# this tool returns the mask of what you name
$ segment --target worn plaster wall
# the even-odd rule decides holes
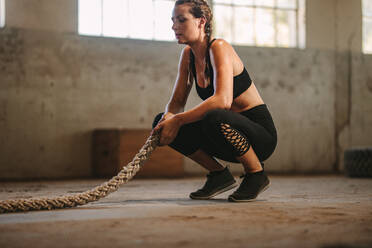
[[[45,177],[90,176],[90,157],[91,131],[95,128],[115,127],[136,128],[150,127],[154,114],[164,106],[172,88],[172,84],[176,75],[177,63],[180,47],[169,43],[113,39],[100,39],[33,30],[9,29],[2,31],[0,36],[1,62],[0,79],[1,139],[0,175],[7,178],[26,177]]]
[[[352,127],[352,117],[357,109],[355,107],[357,103],[352,96],[362,99],[367,103],[369,99],[362,96],[362,92],[355,93],[354,86],[361,83],[356,81],[353,74],[355,63],[353,59],[353,53],[362,57],[368,58],[368,55],[361,55],[362,45],[362,10],[361,1],[355,1],[339,0],[335,2],[335,11],[336,19],[335,28],[336,32],[335,49],[335,68],[336,72],[335,87],[335,121],[335,130],[336,152],[335,170],[343,171],[343,156],[345,149],[351,148],[357,145],[350,139],[345,137],[353,136],[355,130],[360,128],[356,126]],[[364,137],[369,137],[372,142],[372,137],[366,133]]]
[[[335,112],[337,117],[335,125],[336,153],[339,157],[336,157],[337,169],[343,171],[343,156],[345,149],[368,147],[372,147],[372,134],[371,130],[372,126],[372,55],[367,55],[356,52],[349,51],[347,52],[340,52],[337,57],[337,62],[338,74],[336,78],[336,99]]]
[[[47,30],[61,32],[68,32],[75,33],[77,29],[77,0],[65,0],[61,1],[55,0],[5,0],[6,20],[6,26],[11,27],[38,30]]]
[[[76,14],[77,8],[76,1],[7,0],[7,27],[0,30],[0,178],[53,178],[90,176],[90,155],[91,133],[94,128],[149,128],[154,115],[163,110],[171,93],[176,74],[178,59],[182,46],[169,42],[161,42],[78,36],[76,32],[77,26]],[[371,57],[360,53],[361,32],[354,30],[361,22],[360,12],[354,3],[359,1],[331,0],[326,1],[312,0],[307,2],[307,29],[305,50],[272,48],[235,47],[245,64],[270,110],[277,125],[279,141],[277,149],[266,165],[267,170],[273,172],[329,172],[339,170],[343,150],[353,146],[371,145],[371,100],[372,76],[369,69],[372,65]],[[199,173],[203,170],[186,158],[184,167],[188,173]],[[200,102],[193,88],[187,107],[192,107]],[[233,170],[240,170],[239,166],[233,165]]]
[[[23,177],[55,177],[90,176],[90,135],[93,128],[110,127],[141,128],[150,127],[154,115],[163,109],[171,93],[173,83],[176,76],[177,62],[182,47],[173,43],[85,37],[54,32],[17,29],[8,29],[2,31],[0,36],[1,58],[1,92],[0,96],[1,116],[1,130],[0,137],[2,144],[0,161],[1,165],[0,170],[2,177],[12,178]],[[325,66],[332,63],[332,57],[328,53],[315,50],[297,50],[236,47],[273,114],[278,130],[280,144],[267,169],[273,171],[330,171],[334,158],[331,150],[334,145],[333,134],[333,91],[334,71],[332,67]],[[199,102],[194,93],[187,107],[191,107]]]
[[[345,137],[347,140],[346,144],[349,144],[349,147],[371,147],[372,145],[372,91],[372,55],[362,55],[359,53],[352,55],[351,76],[351,85],[350,100],[351,104],[348,135]]]
[[[335,23],[336,21],[335,5],[338,0],[306,0],[306,47],[308,47],[329,50],[333,50],[334,48],[336,37]]]

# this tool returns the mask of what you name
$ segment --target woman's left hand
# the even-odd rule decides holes
[[[161,122],[154,128],[152,132],[158,132],[160,133],[160,137],[159,146],[162,146],[170,144],[175,138],[177,136],[181,123],[179,119],[176,115],[172,116],[172,117]]]

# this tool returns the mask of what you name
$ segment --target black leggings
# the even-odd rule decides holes
[[[252,146],[257,156],[261,162],[267,159],[273,152],[277,143],[277,133],[270,113],[265,104],[262,104],[246,111],[238,113],[227,110],[217,109],[207,112],[201,120],[181,126],[175,140],[169,146],[186,156],[188,156],[200,149],[204,151],[208,154],[216,158],[231,162],[238,162],[236,157],[241,156]],[[161,113],[155,117],[153,124],[153,129],[157,124],[164,113]]]

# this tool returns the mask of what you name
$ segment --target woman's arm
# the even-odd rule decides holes
[[[186,46],[183,50],[180,57],[178,68],[178,72],[177,76],[171,97],[165,108],[163,117],[160,122],[174,115],[183,111],[187,101],[192,85],[188,80],[189,71],[188,66],[189,68],[190,47]]]
[[[233,75],[232,48],[230,44],[223,40],[216,40],[212,45],[210,51],[210,58],[214,73],[214,88],[215,90],[213,95],[195,107],[185,112],[179,113],[174,116],[179,121],[180,125],[188,123],[197,121],[202,119],[203,115],[210,110],[217,109],[230,109],[233,99]]]
[[[212,44],[210,51],[210,56],[214,74],[214,95],[213,95],[195,107],[187,111],[171,115],[160,123],[154,128],[154,132],[162,131],[159,145],[166,145],[172,142],[176,136],[180,127],[184,124],[201,120],[205,113],[214,109],[230,109],[233,99],[233,76],[232,53],[232,48],[228,43],[223,40],[218,40]]]

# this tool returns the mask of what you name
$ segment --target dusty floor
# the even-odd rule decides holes
[[[122,186],[120,190],[97,202],[73,209],[6,214],[0,215],[0,247],[176,247],[320,247],[325,248],[372,247],[372,179],[353,179],[340,176],[271,176],[271,187],[259,196],[258,201],[247,203],[230,203],[225,200],[230,192],[217,196],[215,200],[197,201],[188,198],[189,193],[204,184],[204,178],[168,180],[141,180],[135,179]],[[0,182],[0,200],[36,196],[53,196],[84,191],[101,183],[105,180],[71,180],[69,181],[50,181],[21,183],[9,182]]]

